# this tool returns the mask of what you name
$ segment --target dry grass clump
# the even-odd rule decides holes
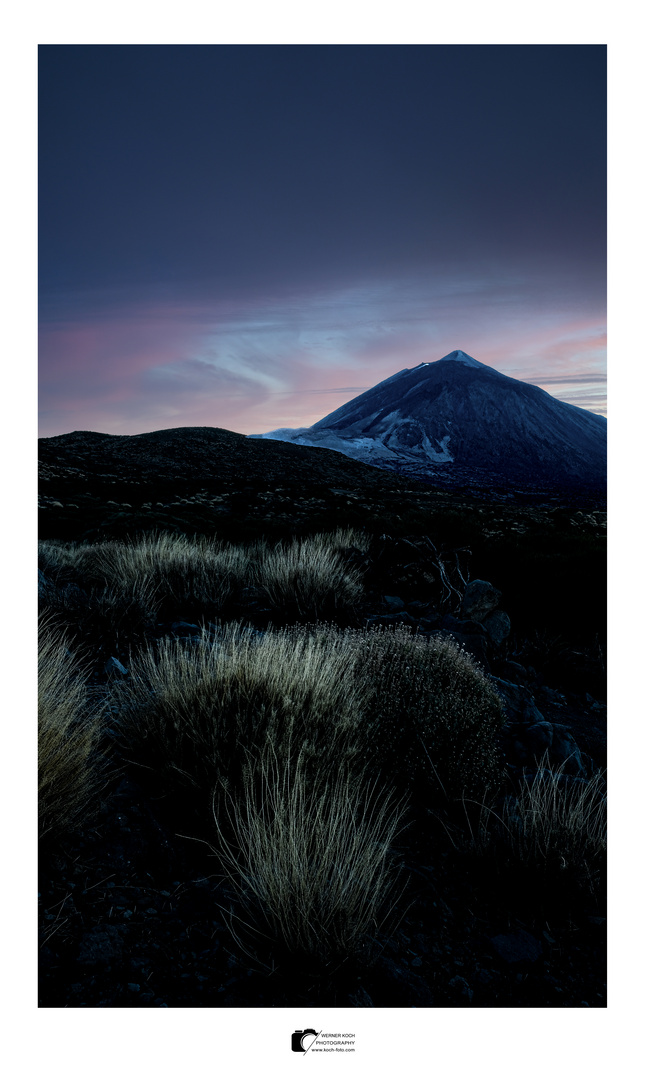
[[[364,552],[369,550],[372,540],[371,535],[350,527],[339,527],[330,532],[313,534],[312,540],[337,552],[343,551],[354,548]]]
[[[497,853],[527,868],[551,875],[568,875],[575,883],[596,888],[605,862],[607,827],[607,807],[605,773],[597,772],[587,781],[576,779],[566,774],[563,766],[551,766],[545,753],[535,774],[524,778],[517,798],[508,797],[501,810],[482,809],[475,845],[481,852]]]
[[[353,610],[362,594],[361,577],[356,569],[345,566],[344,551],[355,548],[367,548],[366,538],[358,530],[339,529],[329,534],[322,534],[269,547],[265,542],[259,541],[247,548],[205,538],[190,539],[165,533],[156,533],[125,542],[107,541],[96,544],[68,544],[46,541],[39,544],[39,567],[47,577],[41,592],[47,603],[51,592],[73,585],[96,594],[107,589],[114,595],[141,595],[149,600],[154,596],[156,609],[160,615],[211,616],[222,614],[234,593],[247,585],[255,585],[268,599],[278,615],[292,621],[303,621],[345,614]]]
[[[408,627],[396,627],[347,632],[347,642],[358,657],[359,668],[372,693],[365,726],[366,751],[380,768],[401,778],[414,788],[421,784],[429,795],[430,786],[440,786],[449,797],[481,793],[490,785],[497,784],[502,774],[497,739],[504,721],[501,701],[481,668],[450,639],[439,637],[428,639],[412,634]]]
[[[321,534],[280,544],[261,551],[253,571],[255,582],[265,593],[272,607],[286,618],[304,622],[329,618],[352,613],[361,599],[363,591],[361,574],[354,568],[346,566],[340,551],[346,546],[345,541],[356,536],[349,530],[339,530],[335,535]]]
[[[243,912],[231,926],[237,937],[262,936],[281,952],[333,965],[361,952],[390,915],[396,901],[397,870],[391,848],[401,826],[405,807],[389,792],[339,767],[312,777],[300,757],[292,766],[280,761],[268,746],[255,767],[247,772],[241,797],[228,799],[228,836],[216,817],[219,840],[216,852]]]
[[[74,553],[77,545],[58,543],[54,541],[40,541],[38,545],[38,567],[50,580],[56,581],[67,576],[67,580],[72,580],[74,573]]]
[[[141,643],[154,626],[159,606],[158,598],[152,586],[142,583],[134,587],[128,584],[86,592],[73,582],[63,586],[47,586],[41,593],[41,613],[65,630],[75,645],[94,650],[98,658],[114,655],[125,655],[129,648]]]
[[[208,793],[221,778],[235,783],[241,775],[248,751],[258,752],[268,742],[286,759],[301,752],[314,761],[349,759],[356,751],[356,729],[368,694],[363,683],[354,678],[355,657],[349,650],[331,647],[317,638],[289,630],[261,634],[230,624],[213,637],[204,632],[199,642],[164,639],[131,661],[130,678],[113,687],[125,739],[142,762],[161,771],[167,777],[185,781]]]
[[[52,541],[40,541],[38,547],[38,566],[48,578],[58,586],[64,586],[71,582],[87,587],[105,586],[106,580],[100,569],[100,561],[110,549],[118,545],[113,541],[92,544]]]
[[[214,613],[222,608],[234,589],[245,580],[247,557],[242,549],[215,541],[158,534],[127,542],[110,541],[80,549],[77,555],[82,569],[94,584],[98,579],[113,589],[155,593],[161,610]]]
[[[39,834],[60,833],[81,824],[94,808],[102,782],[104,760],[99,751],[101,728],[100,716],[90,705],[83,671],[76,655],[69,647],[65,636],[47,620],[42,620],[39,629],[38,674],[39,689],[38,710]]]
[[[221,611],[234,590],[246,581],[248,572],[248,556],[244,549],[212,540],[196,538],[192,540],[168,534],[159,534],[126,543],[113,543],[103,546],[97,560],[98,569],[108,583],[118,587],[153,588],[163,609],[172,612],[215,614]]]

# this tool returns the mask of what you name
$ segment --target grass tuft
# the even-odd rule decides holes
[[[99,714],[91,708],[82,667],[75,652],[71,650],[66,637],[47,620],[42,620],[39,629],[38,677],[39,681],[38,720],[39,834],[61,833],[79,826],[94,811],[105,771],[105,761],[100,751],[101,723]]]
[[[237,918],[235,936],[265,938],[274,948],[295,958],[303,957],[332,967],[363,954],[391,914],[397,899],[398,872],[391,849],[403,823],[404,805],[389,792],[341,767],[312,777],[300,757],[292,766],[284,764],[268,745],[257,764],[248,771],[241,798],[228,798],[228,837],[216,816],[219,841],[215,849],[242,913]]]
[[[256,584],[264,591],[273,609],[288,619],[301,622],[320,620],[352,614],[363,596],[362,578],[357,570],[346,565],[341,552],[356,535],[350,530],[340,530],[334,535],[321,534],[280,544],[260,552],[259,560],[254,570]]]
[[[212,636],[205,632],[199,642],[164,639],[131,660],[130,678],[113,686],[124,738],[142,763],[160,770],[164,775],[209,792],[221,778],[234,783],[242,776],[247,752],[258,752],[269,741],[285,759],[301,752],[316,760],[350,759],[356,751],[357,727],[368,694],[363,682],[354,678],[355,656],[348,650],[329,647],[326,642],[293,629],[260,634],[231,623]]]
[[[125,544],[116,543],[104,545],[98,555],[97,566],[107,583],[120,588],[126,586],[131,588],[144,587],[151,588],[157,596],[163,613],[212,616],[221,612],[235,589],[246,582],[248,571],[248,556],[244,549],[212,540],[160,534],[148,536]]]
[[[497,811],[483,805],[475,841],[476,850],[506,859],[547,877],[568,877],[576,885],[596,892],[604,868],[606,849],[606,780],[604,771],[595,772],[587,782],[567,775],[563,766],[552,766],[546,753],[539,763],[537,773],[524,778],[517,798],[509,797]]]

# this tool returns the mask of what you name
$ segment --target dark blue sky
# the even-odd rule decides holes
[[[606,51],[602,46],[44,46],[39,49],[41,386],[44,434],[86,426],[127,432],[201,421],[246,431],[311,421],[391,372],[459,347],[513,375],[541,382],[575,403],[601,409],[605,289]]]

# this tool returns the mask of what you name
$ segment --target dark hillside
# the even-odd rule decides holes
[[[512,491],[466,487],[452,491],[420,483],[356,461],[331,450],[256,439],[218,428],[176,428],[134,436],[116,436],[91,432],[77,432],[39,440],[39,529],[41,539],[91,542],[165,530],[185,535],[219,536],[238,543],[264,536],[269,540],[346,526],[364,529],[375,535],[430,537],[437,547],[471,549],[470,574],[494,580],[503,591],[516,628],[601,640],[605,630],[606,517],[604,500],[535,489]]]
[[[46,474],[47,468],[66,468],[94,479],[119,479],[128,483],[154,483],[162,477],[190,482],[201,481],[214,485],[214,489],[226,489],[236,484],[277,486],[283,483],[324,484],[341,484],[378,488],[404,489],[406,483],[327,449],[315,449],[269,441],[265,444],[225,429],[205,427],[182,427],[130,436],[111,435],[88,431],[79,431],[39,440],[39,457]]]

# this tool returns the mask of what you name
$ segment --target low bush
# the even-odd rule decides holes
[[[199,642],[164,639],[131,660],[129,679],[114,685],[112,691],[118,708],[124,739],[142,763],[160,770],[167,778],[181,780],[208,793],[220,779],[233,784],[241,778],[248,751],[258,752],[269,742],[285,761],[300,753],[313,762],[349,759],[357,752],[357,727],[368,694],[363,682],[354,678],[355,656],[349,649],[334,648],[316,637],[289,630],[261,634],[230,624],[211,637],[206,631]]]
[[[247,942],[248,950],[264,940],[281,953],[331,966],[365,952],[394,908],[398,873],[391,847],[401,827],[405,807],[392,794],[359,776],[351,777],[343,767],[319,771],[314,778],[300,757],[293,764],[281,760],[267,745],[259,761],[247,773],[242,794],[227,801],[228,837],[216,815],[219,842],[215,850],[238,901],[239,914],[230,923],[236,937]]]
[[[46,578],[41,590],[44,598],[57,589],[75,586],[96,597],[106,590],[113,596],[142,596],[150,609],[152,600],[160,616],[211,617],[222,615],[232,597],[248,584],[264,593],[278,617],[290,621],[304,621],[351,613],[363,593],[359,571],[346,565],[344,552],[368,545],[362,533],[341,528],[329,534],[319,534],[270,547],[262,539],[244,548],[205,538],[190,539],[166,533],[154,534],[123,542],[113,540],[94,544],[73,544],[44,541],[39,546],[39,566]],[[69,597],[59,597],[57,602],[70,604]]]
[[[371,693],[364,730],[366,754],[387,775],[398,777],[414,789],[422,786],[424,798],[429,798],[433,788],[451,797],[480,793],[499,782],[502,770],[497,738],[504,721],[501,701],[487,677],[474,660],[451,640],[440,636],[429,639],[413,634],[407,627],[347,631],[347,641],[358,658],[358,667]]]
[[[38,675],[38,758],[39,834],[62,833],[82,824],[94,811],[105,773],[105,759],[100,751],[101,721],[99,713],[91,707],[82,666],[64,635],[47,620],[42,620],[39,629]]]

